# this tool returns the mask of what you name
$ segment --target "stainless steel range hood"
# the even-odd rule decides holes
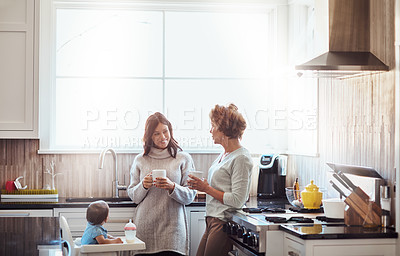
[[[319,0],[315,2],[315,16],[317,20],[316,24],[321,23],[326,25],[318,24],[315,29],[327,30],[329,31],[316,31],[315,35],[328,38],[316,38],[315,43],[326,43],[329,47],[326,52],[301,65],[294,67],[298,70],[307,70],[318,71],[322,74],[332,73],[349,74],[355,74],[367,71],[388,71],[389,67],[370,51],[370,42],[372,35],[370,31],[370,17],[372,17],[370,10],[370,1],[362,0]]]
[[[295,66],[297,70],[309,70],[342,71],[388,71],[389,67],[386,65],[373,54],[370,52],[357,52],[335,51],[329,51],[303,64]]]

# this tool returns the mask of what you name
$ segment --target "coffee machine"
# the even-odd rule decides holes
[[[287,156],[285,155],[269,154],[261,155],[259,167],[259,172],[257,192],[257,197],[262,199],[277,198],[285,198],[285,185],[287,162]]]

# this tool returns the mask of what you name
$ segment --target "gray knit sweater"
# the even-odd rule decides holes
[[[137,227],[137,237],[146,243],[146,250],[136,252],[139,253],[154,253],[162,251],[174,251],[185,255],[189,254],[188,220],[186,214],[185,205],[190,204],[195,197],[197,191],[189,189],[187,185],[188,173],[190,170],[194,170],[194,164],[190,155],[181,151],[177,153],[176,158],[171,157],[167,150],[163,150],[152,148],[150,152],[147,156],[140,154],[136,157],[131,168],[131,183],[128,189],[128,194],[132,201],[138,205],[135,209],[134,222]],[[147,190],[143,187],[142,181],[145,176],[154,169],[166,169],[167,177],[176,184],[174,190],[170,195],[168,190],[152,187]]]

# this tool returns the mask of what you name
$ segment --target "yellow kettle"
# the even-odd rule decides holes
[[[301,196],[304,207],[304,208],[309,209],[319,209],[321,205],[322,199],[322,192],[320,192],[318,187],[315,185],[313,180],[311,180],[311,183],[305,187],[305,189],[301,192]]]

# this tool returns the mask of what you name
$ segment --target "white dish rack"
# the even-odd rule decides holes
[[[58,201],[58,194],[57,190],[32,190],[18,191],[9,193],[2,190],[1,197],[0,195],[1,201],[1,203],[53,203],[57,203]]]

